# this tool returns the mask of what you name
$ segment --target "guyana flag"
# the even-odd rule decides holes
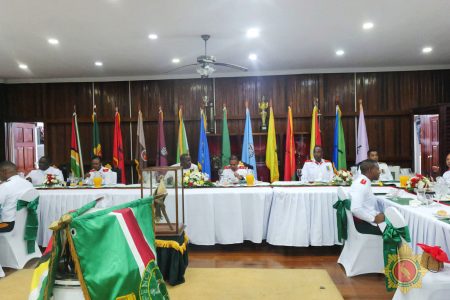
[[[72,118],[71,141],[71,171],[74,176],[80,178],[84,177],[83,161],[82,156],[80,142],[78,126],[77,120],[77,116],[76,112],[74,112]]]
[[[97,156],[102,157],[102,149],[100,141],[99,132],[99,128],[97,120],[97,116],[96,114],[95,107],[94,105],[94,110],[92,115],[93,129],[93,140],[92,144],[93,150],[93,156]]]
[[[67,240],[66,246],[74,262],[77,275],[85,299],[115,299],[126,300],[130,299],[153,300],[159,300],[170,299],[163,279],[156,262],[155,239],[153,228],[152,211],[153,197],[137,200],[102,210],[86,214],[87,209],[95,206],[95,201],[75,211],[65,215],[51,228],[55,229],[54,236],[58,234],[63,237],[58,240]],[[61,248],[61,244],[53,248],[55,256],[51,256],[48,276],[43,279],[41,289],[36,288],[32,290],[30,295],[37,295],[34,299],[49,300],[54,280],[52,265],[60,262],[60,254],[54,249]],[[36,277],[39,269],[35,269]]]
[[[334,165],[337,170],[347,170],[346,157],[346,149],[345,144],[344,131],[342,123],[341,113],[340,109],[338,105],[336,105],[336,111],[335,128],[334,132],[333,155],[333,161]]]
[[[189,154],[189,149],[187,137],[183,119],[182,112],[182,108],[180,108],[179,111],[179,123],[178,138],[176,160],[178,164],[180,161],[180,156],[183,154]]]

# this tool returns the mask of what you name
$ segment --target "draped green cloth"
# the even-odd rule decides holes
[[[163,276],[164,280],[173,286],[181,284],[185,282],[184,274],[188,266],[188,249],[180,251],[171,247],[160,247],[157,242],[156,245],[157,256],[157,260],[158,266]],[[179,245],[183,245],[185,242],[185,237],[186,233],[183,232],[183,234],[176,236],[158,236],[157,241],[167,242],[173,241]]]
[[[383,233],[383,248],[384,262],[385,268],[388,263],[388,259],[389,255],[398,256],[398,248],[402,241],[402,237],[405,241],[410,242],[411,240],[409,231],[409,227],[407,226],[399,228],[394,228],[388,219],[385,219],[386,227]],[[387,291],[394,291],[396,288],[388,288],[388,278],[386,275],[385,282]]]
[[[346,210],[350,210],[351,205],[351,201],[349,199],[346,199],[342,200],[338,200],[333,206],[336,210],[336,214],[338,233],[338,239],[341,243],[343,240],[347,240],[348,236],[347,221],[347,217]]]
[[[26,220],[26,224],[24,238],[27,242],[27,253],[30,254],[35,252],[35,245],[38,227],[38,223],[37,210],[39,202],[39,196],[32,201],[29,202],[24,200],[18,200],[17,205],[17,211],[25,207],[26,207],[28,212]]]

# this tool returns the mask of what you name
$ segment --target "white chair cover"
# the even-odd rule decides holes
[[[5,274],[0,264],[0,278],[5,277]]]
[[[357,231],[355,227],[351,211],[347,210],[347,220],[348,238],[345,242],[344,246],[338,261],[344,268],[347,276],[350,277],[362,274],[373,273],[384,273],[383,244],[382,236],[367,234],[362,234]],[[350,197],[341,186],[338,189],[338,196],[341,200],[350,199]]]
[[[394,180],[397,181],[399,180],[400,172],[400,166],[388,166],[389,169],[392,174]]]
[[[16,269],[22,269],[29,260],[41,257],[41,252],[36,242],[35,245],[35,252],[30,254],[27,253],[27,243],[24,239],[25,228],[27,215],[28,213],[26,207],[16,212],[15,226],[11,232],[4,233],[0,233],[0,265]],[[24,193],[20,200],[29,201],[34,200],[39,194],[34,188]]]
[[[437,300],[446,300],[450,298],[450,265],[446,264],[443,271],[437,273],[427,272],[422,280],[422,288],[414,288],[403,294],[398,288],[392,300],[424,300],[428,299]]]
[[[62,279],[64,280],[55,280],[55,284],[53,290],[53,300],[84,300],[84,298],[82,290],[79,281],[73,280],[66,280]]]

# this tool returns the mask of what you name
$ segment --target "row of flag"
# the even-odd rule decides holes
[[[278,161],[275,123],[272,104],[269,105],[269,121],[267,138],[265,163],[270,172],[270,181],[272,182],[280,180]],[[296,172],[296,149],[294,137],[294,128],[292,110],[289,105],[287,117],[285,155],[283,179],[286,181],[295,180]],[[342,122],[342,112],[337,104],[336,111],[333,147],[333,162],[336,169],[347,169],[346,151],[344,133]],[[253,167],[253,173],[257,178],[257,169],[250,114],[247,105],[241,160],[245,163]],[[206,132],[206,117],[202,109],[199,120],[200,131],[197,162],[199,169],[211,176],[210,156]],[[74,112],[72,120],[71,155],[71,169],[74,176],[81,178],[84,174],[76,112]],[[120,114],[116,111],[115,118],[113,152],[113,163],[115,167],[121,170],[121,182],[126,183],[121,127],[120,129]],[[141,180],[140,170],[147,165],[146,140],[144,134],[142,113],[139,109],[136,136],[136,151],[134,160],[139,178]],[[164,131],[164,115],[160,107],[158,122],[156,166],[168,166],[168,152],[166,146]],[[363,109],[361,101],[358,127],[356,164],[367,158],[368,142]],[[230,138],[227,119],[227,110],[224,105],[222,123],[222,145],[221,158],[222,166],[228,165],[231,154]],[[189,147],[181,106],[178,113],[179,122],[176,157],[178,164],[182,154],[189,154]],[[310,149],[310,157],[312,157],[315,146],[322,146],[319,118],[319,110],[316,102],[312,114]],[[95,108],[92,116],[93,128],[93,144],[92,155],[102,156],[102,151]]]

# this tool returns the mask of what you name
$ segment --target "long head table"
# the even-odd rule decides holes
[[[265,238],[269,244],[288,246],[326,246],[338,244],[336,224],[336,212],[332,207],[337,200],[337,187],[327,186],[304,186],[284,184],[284,186],[274,186],[219,188],[207,188],[185,189],[185,217],[186,231],[192,243],[202,245],[242,243],[245,239],[259,244]],[[70,210],[76,209],[102,195],[105,199],[99,202],[98,207],[108,207],[140,198],[140,188],[121,187],[121,188],[87,189],[40,189],[38,244],[46,246],[52,233],[48,228],[52,221],[56,220],[63,214]],[[440,204],[436,204],[430,207],[413,207],[398,204],[380,196],[386,205],[393,205],[402,212],[410,228],[413,249],[420,253],[417,243],[423,243],[441,246],[445,252],[450,253],[450,224],[437,220],[432,214],[441,208],[450,213],[450,207]],[[374,193],[381,194],[391,192],[393,187],[373,187]],[[174,219],[175,209],[170,204],[167,208],[170,219]],[[173,190],[169,190],[169,197],[173,197]],[[408,198],[415,198],[413,194],[408,194]],[[174,203],[167,199],[165,203]]]

